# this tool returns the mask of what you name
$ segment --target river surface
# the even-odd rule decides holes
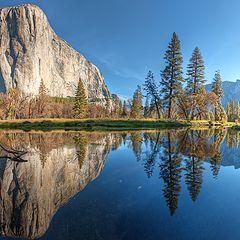
[[[84,240],[168,240],[229,239],[234,240],[240,238],[240,150],[239,146],[240,132],[235,130],[217,129],[209,130],[178,130],[156,131],[102,132],[17,132],[11,131],[0,132],[0,239],[19,239]],[[21,150],[27,153],[16,158],[16,150]]]

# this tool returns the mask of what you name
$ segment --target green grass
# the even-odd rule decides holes
[[[0,121],[0,129],[19,129],[27,131],[32,130],[41,130],[45,131],[52,130],[62,130],[60,129],[69,130],[124,130],[145,129],[164,129],[184,127],[189,127],[190,125],[188,122],[184,121],[155,120],[153,119],[142,120],[142,119],[137,120],[119,119],[86,119],[82,120],[74,119],[31,119],[27,120],[18,120]]]
[[[233,122],[223,122],[217,121],[201,120],[194,120],[190,122],[191,126],[194,127],[202,127],[206,126],[211,127],[232,127],[237,125],[237,123]]]
[[[0,129],[15,129],[27,131],[34,130],[48,131],[53,130],[86,130],[91,131],[102,130],[106,131],[107,130],[115,131],[128,130],[153,129],[167,129],[188,127],[195,128],[199,128],[203,127],[207,128],[212,127],[236,127],[240,128],[236,123],[232,123],[226,122],[227,123],[217,122],[210,122],[206,120],[201,120],[188,122],[188,121],[167,120],[145,119],[139,119],[135,120],[131,119],[76,119],[20,119],[18,120],[0,120]]]

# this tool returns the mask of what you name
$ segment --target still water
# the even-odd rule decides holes
[[[240,132],[234,130],[213,129],[207,130],[136,131],[128,132],[52,132],[46,133],[0,132],[0,239],[49,239],[120,240],[191,239],[232,239],[240,239],[240,150],[238,146],[240,138]],[[23,150],[27,152],[19,158],[15,158],[16,150]]]

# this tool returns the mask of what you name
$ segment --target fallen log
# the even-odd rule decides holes
[[[27,160],[24,160],[22,157],[27,154],[27,151],[23,150],[17,150],[12,148],[10,149],[6,147],[1,144],[0,143],[0,148],[9,155],[6,155],[0,156],[0,159],[8,159],[12,161],[21,162],[27,162]],[[11,155],[13,156],[8,156]]]

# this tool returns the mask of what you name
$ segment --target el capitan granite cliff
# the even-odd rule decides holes
[[[111,98],[111,95],[98,68],[87,60],[87,59],[68,45],[65,41],[58,37],[49,24],[47,17],[39,7],[29,4],[19,6],[0,9],[0,91],[5,92],[12,88],[17,88],[26,94],[35,95],[39,94],[39,87],[42,80],[50,96],[66,97],[75,95],[75,88],[81,78],[86,88],[89,100],[93,101],[97,100],[103,101],[107,98]]]

